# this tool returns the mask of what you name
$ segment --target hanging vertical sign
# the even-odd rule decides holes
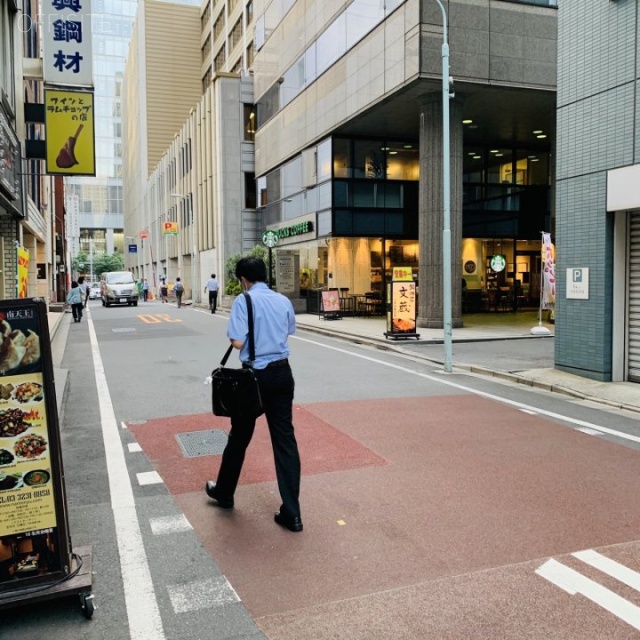
[[[29,265],[29,251],[21,246],[17,246],[17,298],[27,298],[28,269]]]
[[[387,298],[390,302],[387,312],[387,329],[385,337],[394,339],[420,337],[416,330],[417,295],[415,283],[413,279],[411,267],[394,267],[392,273],[392,281],[387,286]]]
[[[54,90],[46,89],[45,94],[46,161],[46,173],[51,174],[74,175],[95,175],[94,102],[93,92]]]
[[[92,59],[92,23],[91,0],[42,0],[43,75],[45,83],[67,86],[93,86]]]

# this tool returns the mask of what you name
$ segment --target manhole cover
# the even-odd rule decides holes
[[[176,438],[181,449],[185,457],[193,457],[222,454],[226,445],[228,437],[226,432],[222,430],[206,430],[176,434]]]
[[[131,333],[136,332],[136,328],[113,328],[112,331],[114,333]]]

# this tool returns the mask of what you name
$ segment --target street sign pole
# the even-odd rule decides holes
[[[277,244],[278,240],[278,234],[274,231],[268,230],[263,233],[262,238],[263,244],[268,247],[269,275],[269,288],[272,289],[273,287],[272,270],[272,248]]]

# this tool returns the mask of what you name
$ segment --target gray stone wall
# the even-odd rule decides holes
[[[555,360],[557,368],[605,381],[612,380],[613,215],[606,212],[606,188],[607,170],[637,162],[639,146],[636,137],[639,120],[636,58],[638,51],[638,3],[632,0],[606,1],[561,0],[558,12],[558,76],[556,221],[557,275]],[[566,268],[589,267],[589,300],[566,300]]]
[[[516,86],[522,86],[555,90],[556,78],[557,19],[555,10],[533,6],[490,0],[452,0],[448,2],[449,18],[449,41],[451,52],[451,65],[457,80],[481,81]],[[441,33],[437,28],[443,23],[441,13],[434,0],[423,0],[421,4],[422,40],[421,72],[438,76],[441,71],[440,61]]]

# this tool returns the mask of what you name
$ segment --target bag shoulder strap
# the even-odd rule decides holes
[[[249,342],[249,359],[252,363],[255,359],[254,327],[253,320],[253,313],[251,297],[247,292],[243,292],[247,305],[249,336],[248,334]],[[227,350],[220,363],[221,366],[224,367],[233,349],[233,345],[230,345]]]
[[[255,361],[255,353],[254,330],[254,324],[252,303],[251,296],[245,291],[244,294],[247,306],[248,318],[248,327],[249,333],[248,337],[249,341],[249,359],[251,362]]]

